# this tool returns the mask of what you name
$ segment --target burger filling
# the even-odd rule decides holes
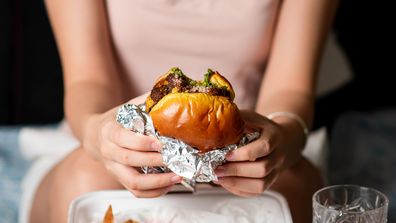
[[[222,96],[230,98],[231,96],[230,92],[224,87],[220,87],[215,84],[209,81],[211,75],[215,73],[209,69],[205,76],[204,81],[195,81],[186,76],[179,68],[173,68],[169,74],[162,80],[157,83],[154,87],[151,92],[151,97],[155,104],[168,94],[173,93],[205,93],[216,96]]]

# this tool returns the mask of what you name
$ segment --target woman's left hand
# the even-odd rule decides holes
[[[287,137],[281,126],[261,115],[252,111],[241,111],[246,127],[247,132],[256,131],[261,131],[260,137],[252,143],[235,150],[227,155],[227,163],[217,168],[215,174],[219,177],[217,183],[229,191],[237,195],[247,197],[260,195],[275,182],[281,171],[290,162],[294,162],[295,158],[299,157],[300,151],[293,152],[288,150],[286,141]]]

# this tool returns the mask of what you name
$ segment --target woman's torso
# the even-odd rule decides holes
[[[170,68],[176,66],[180,67],[186,74],[195,79],[201,79],[208,68],[217,70],[230,80],[236,92],[236,102],[240,108],[252,109],[255,103],[263,72],[263,65],[267,58],[273,33],[273,28],[279,6],[278,0],[140,0],[108,0],[107,4],[110,27],[116,55],[119,59],[121,67],[128,78],[129,86],[134,97],[150,90],[155,80]]]

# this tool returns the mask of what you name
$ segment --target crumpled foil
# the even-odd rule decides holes
[[[171,171],[184,178],[182,184],[194,192],[195,188],[196,182],[209,182],[217,180],[214,170],[226,161],[226,155],[227,153],[251,142],[258,138],[260,134],[257,132],[247,134],[242,138],[238,144],[234,144],[204,153],[205,154],[200,154],[198,150],[180,140],[159,135],[155,130],[152,120],[148,113],[146,113],[144,105],[124,104],[119,108],[116,119],[123,127],[140,134],[155,136],[163,145],[161,152],[165,166],[166,167],[142,167],[142,171],[145,173],[162,173]]]

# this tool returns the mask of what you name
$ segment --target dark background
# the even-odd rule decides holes
[[[46,13],[43,1],[35,0],[0,0],[0,125],[35,124],[42,124],[60,121],[63,116],[63,92],[61,67],[55,43]],[[342,0],[333,27],[338,41],[347,56],[353,70],[354,80],[336,91],[318,99],[316,109],[315,128],[327,124],[331,124],[337,115],[347,110],[360,110],[365,111],[377,108],[394,106],[396,101],[393,81],[395,72],[393,67],[395,38],[391,37],[390,30],[395,28],[394,12],[391,12],[391,1],[378,3],[372,1],[356,0]]]
[[[394,108],[396,104],[395,68],[395,37],[394,30],[396,18],[393,5],[391,1],[346,0],[340,0],[340,4],[336,16],[333,27],[337,37],[338,42],[345,53],[351,66],[353,76],[354,80],[336,91],[317,100],[316,107],[315,124],[315,128],[325,124],[331,127],[335,119],[342,113],[353,110],[356,111],[368,111],[391,108]]]
[[[55,43],[46,14],[44,2],[37,0],[0,0],[0,125],[31,124],[40,124],[54,122],[61,120],[63,116],[63,92],[61,67]]]

